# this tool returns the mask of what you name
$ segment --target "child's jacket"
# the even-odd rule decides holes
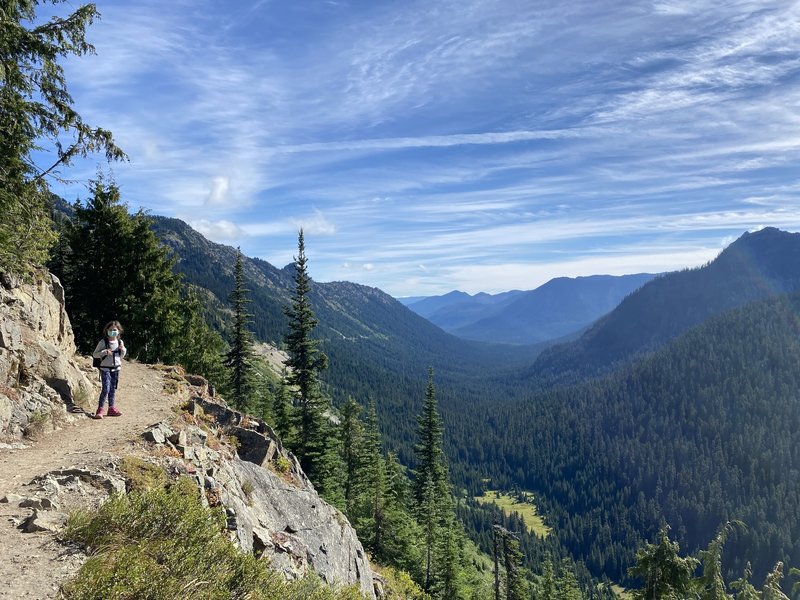
[[[93,358],[102,358],[100,369],[116,370],[120,369],[122,359],[126,353],[126,347],[120,345],[118,339],[108,340],[101,339],[93,352]],[[113,354],[107,355],[103,355],[106,349],[112,350]]]

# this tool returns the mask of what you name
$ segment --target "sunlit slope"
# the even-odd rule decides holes
[[[644,353],[662,347],[665,343],[710,317],[748,302],[779,293],[800,289],[800,234],[785,232],[771,227],[754,233],[746,233],[728,247],[712,262],[701,268],[671,273],[656,278],[628,297],[614,310],[596,323],[578,340],[551,348],[538,358],[532,371],[535,376],[566,382],[587,376],[605,372]]]
[[[708,542],[722,523],[733,518],[744,520],[749,530],[730,542],[727,564],[738,577],[746,560],[752,561],[758,581],[777,560],[800,565],[800,420],[800,292],[743,305],[707,321],[646,358],[610,376],[529,399],[477,408],[469,414],[463,430],[476,432],[484,423],[492,424],[479,439],[468,436],[458,442],[466,455],[482,452],[485,472],[494,487],[531,489],[560,539],[596,571],[622,580],[643,537],[653,536],[662,520],[670,524],[685,549],[694,550]]]

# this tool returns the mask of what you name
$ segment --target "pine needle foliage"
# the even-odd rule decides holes
[[[768,574],[760,591],[751,583],[752,569],[748,561],[742,577],[730,583],[733,594],[729,593],[723,576],[722,559],[724,546],[729,536],[737,529],[744,531],[746,527],[741,521],[729,521],[722,526],[707,548],[698,553],[699,559],[690,556],[683,558],[679,556],[679,544],[669,539],[667,526],[661,527],[658,544],[648,544],[637,552],[637,563],[630,570],[630,574],[640,577],[645,583],[644,587],[634,591],[634,598],[648,600],[653,599],[682,600],[686,599],[709,600],[790,600],[781,587],[784,576],[784,565],[780,560]],[[790,575],[800,575],[798,569],[790,569]],[[700,574],[694,576],[697,566],[701,567]],[[796,585],[792,593],[799,591]]]
[[[630,575],[642,578],[645,582],[645,587],[635,592],[635,599],[640,600],[682,600],[690,596],[692,585],[692,575],[699,562],[696,558],[690,557],[683,558],[679,556],[679,544],[669,539],[667,526],[660,529],[658,544],[649,544],[639,550],[636,555],[636,565],[630,569]]]
[[[331,495],[324,488],[332,485],[331,476],[329,433],[332,433],[330,424],[325,415],[330,406],[329,399],[323,395],[320,388],[319,372],[327,368],[328,358],[319,348],[319,341],[312,337],[312,332],[318,324],[310,302],[311,280],[308,270],[303,229],[298,233],[298,253],[295,259],[294,289],[289,306],[285,307],[284,311],[288,319],[288,332],[286,338],[286,348],[289,355],[286,364],[289,369],[288,382],[295,390],[296,417],[296,441],[293,449],[307,475],[324,495]],[[328,486],[324,485],[326,480],[330,482]]]
[[[425,591],[435,598],[460,598],[462,588],[460,584],[463,540],[463,528],[456,518],[447,464],[443,448],[443,427],[437,404],[433,369],[429,367],[425,397],[422,410],[417,420],[416,468],[414,474],[414,494],[417,521],[422,530],[423,559],[421,585]]]
[[[228,395],[236,408],[240,410],[246,410],[253,391],[253,336],[248,327],[252,319],[252,315],[247,312],[247,306],[250,301],[247,296],[249,291],[245,286],[242,256],[241,250],[237,247],[237,257],[234,269],[234,286],[229,298],[230,304],[234,314],[233,323],[231,334],[230,347],[226,355],[225,364],[229,371]]]
[[[43,264],[55,239],[47,207],[48,191],[46,179],[50,177],[60,178],[60,169],[69,165],[76,158],[102,151],[109,161],[125,159],[125,154],[114,142],[111,131],[90,126],[73,107],[73,100],[68,91],[64,71],[58,60],[94,53],[94,48],[86,39],[86,30],[99,15],[94,4],[87,4],[65,16],[55,16],[45,23],[37,18],[37,6],[45,3],[38,0],[6,0],[0,7],[2,22],[0,29],[0,215],[0,271],[24,273],[30,263]],[[53,155],[49,164],[39,165],[34,159],[35,154],[41,156],[48,152]],[[49,0],[46,4],[66,4],[66,0]]]

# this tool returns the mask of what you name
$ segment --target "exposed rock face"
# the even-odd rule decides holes
[[[224,506],[228,517],[228,527],[235,542],[243,549],[269,560],[272,567],[282,572],[289,578],[299,577],[311,569],[327,582],[358,586],[366,598],[375,598],[373,575],[367,556],[351,525],[343,514],[320,498],[293,455],[284,449],[279,438],[265,423],[228,408],[223,403],[196,396],[191,407],[196,417],[213,421],[218,433],[238,439],[238,454],[231,458],[207,446],[209,436],[201,429],[190,424],[179,431],[172,431],[166,423],[155,424],[143,435],[148,441],[170,445],[180,452],[204,492],[207,502]]]
[[[64,307],[64,290],[57,278],[45,270],[36,272],[33,283],[22,283],[10,277],[0,277],[0,440],[19,438],[31,424],[51,426],[60,420],[67,420],[66,403],[72,403],[82,391],[93,396],[95,384],[89,380],[76,359],[73,332]]]

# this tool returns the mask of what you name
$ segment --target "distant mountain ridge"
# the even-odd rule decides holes
[[[703,267],[670,273],[657,277],[623,300],[618,307],[602,318],[577,340],[549,348],[537,360],[531,372],[534,377],[567,382],[575,379],[604,373],[645,353],[655,350],[692,327],[715,315],[752,301],[800,289],[800,234],[787,232],[774,228],[766,228],[754,233],[745,233],[721,252],[717,258]]]
[[[652,279],[655,275],[644,273],[622,276],[599,275],[572,278],[564,277],[554,278],[536,289],[525,291],[515,290],[494,295],[480,293],[473,296],[459,291],[429,298],[408,304],[409,308],[453,335],[466,339],[517,344],[533,344],[575,335],[618,305],[623,298]]]

